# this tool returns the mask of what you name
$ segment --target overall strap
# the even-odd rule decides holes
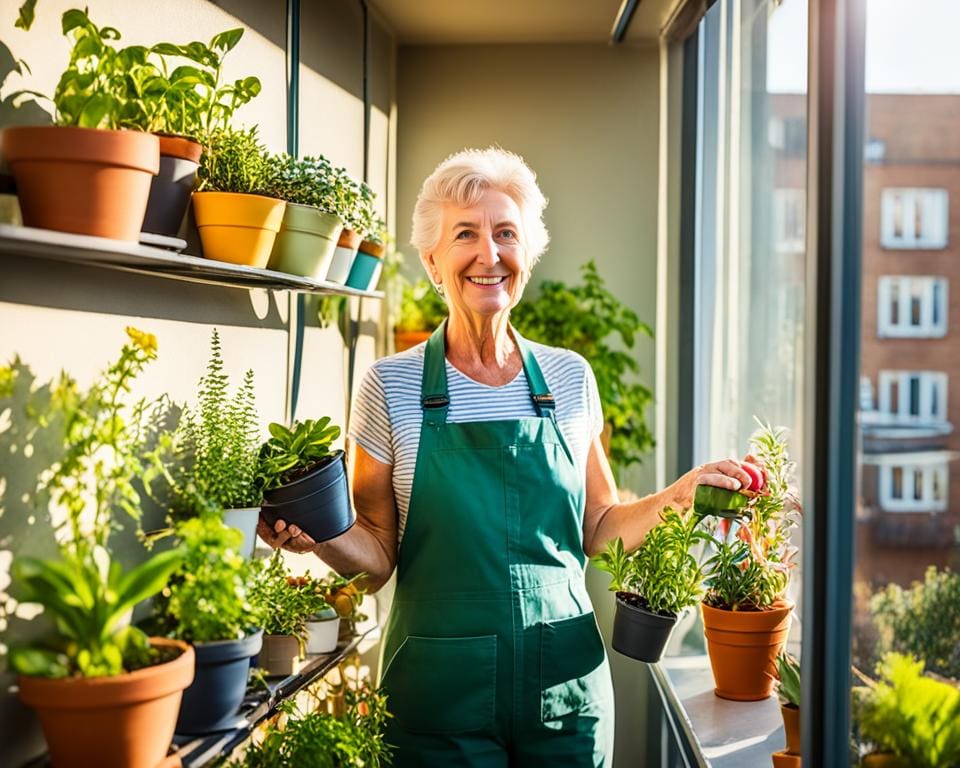
[[[449,401],[446,372],[445,349],[445,336],[446,320],[444,320],[427,341],[425,355],[421,389],[421,403],[424,415],[424,421],[432,425],[437,425],[445,423],[449,405]]]
[[[521,354],[524,369],[534,406],[538,416],[555,420],[555,400],[546,383],[540,367],[527,341],[514,329],[513,334],[516,343]]]

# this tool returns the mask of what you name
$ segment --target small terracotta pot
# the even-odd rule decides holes
[[[353,230],[344,228],[341,233],[325,277],[328,282],[344,284],[348,278],[362,240],[361,235]]]
[[[1,148],[15,177],[24,224],[28,226],[135,242],[139,239],[152,179],[159,171],[159,141],[156,135],[134,131],[48,126],[21,126],[4,129]]]
[[[782,599],[765,611],[733,611],[714,608],[701,602],[705,635],[716,685],[715,694],[722,698],[740,701],[751,701],[766,699],[772,694],[776,677],[776,658],[787,638],[793,604]]]
[[[285,207],[285,201],[259,195],[221,192],[198,192],[193,195],[193,206],[205,258],[259,268],[267,267],[277,233],[280,229]]]
[[[299,670],[302,653],[302,645],[300,639],[291,635],[264,635],[262,645],[256,661],[257,666],[263,669],[267,676],[288,676],[296,674]]]
[[[395,331],[394,339],[396,352],[402,352],[428,340],[433,333],[430,331]]]
[[[800,722],[801,718],[799,708],[792,705],[785,705],[781,704],[781,712],[784,724],[785,738],[786,741],[785,752],[792,755],[797,755],[801,754]]]
[[[178,648],[182,653],[171,661],[113,677],[51,679],[35,677],[19,677],[20,699],[37,711],[47,743],[52,764],[58,768],[155,768],[168,752],[181,703],[182,692],[194,679],[195,654],[193,648],[184,642],[152,637],[150,643],[156,648]]]
[[[907,768],[907,764],[905,760],[893,753],[883,752],[875,752],[862,756],[860,765],[864,768]]]
[[[802,764],[802,757],[798,754],[791,754],[785,751],[776,752],[771,755],[774,768],[801,768]]]

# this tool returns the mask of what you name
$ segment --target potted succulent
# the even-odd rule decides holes
[[[308,571],[305,575],[298,577],[288,577],[288,584],[294,589],[303,592],[304,607],[307,612],[306,625],[306,638],[305,650],[307,654],[324,654],[334,651],[338,642],[340,618],[335,608],[327,602],[324,580],[312,578]]]
[[[701,568],[691,550],[698,541],[708,538],[706,533],[698,529],[698,519],[691,513],[684,514],[667,507],[661,514],[661,522],[647,533],[641,546],[631,553],[625,553],[622,540],[618,538],[608,543],[606,551],[592,559],[596,567],[612,575],[610,590],[616,592],[616,608],[612,644],[615,650],[637,660],[652,663],[659,661],[680,611],[697,604],[701,596]]]
[[[356,516],[349,499],[344,451],[329,449],[340,433],[340,427],[330,424],[329,416],[320,419],[297,422],[291,428],[275,423],[269,424],[270,438],[261,447],[256,480],[263,494],[261,516],[271,526],[279,519],[298,526],[318,543],[341,535],[355,523]]]
[[[176,728],[177,733],[190,734],[207,733],[235,726],[237,710],[245,694],[251,658],[259,653],[263,637],[261,607],[251,600],[250,591],[260,572],[259,561],[245,559],[240,551],[242,536],[240,532],[225,525],[218,515],[207,513],[178,523],[174,531],[185,558],[155,603],[156,620],[166,635],[192,644],[196,654],[196,671],[193,683],[184,693]]]
[[[399,311],[394,329],[395,351],[401,352],[426,341],[447,316],[449,310],[444,300],[427,279],[423,278],[411,284],[404,280],[401,291]]]
[[[298,159],[287,154],[282,154],[271,159],[271,178],[269,183],[271,194],[287,202],[280,231],[274,244],[269,263],[271,269],[324,280],[344,225],[338,214],[337,181],[331,163],[323,156]]]
[[[360,245],[363,239],[363,233],[370,231],[373,226],[373,202],[375,194],[368,184],[355,182],[342,167],[334,172],[341,201],[341,214],[344,221],[344,226],[326,275],[326,281],[345,284],[349,276]]]
[[[376,286],[382,272],[386,248],[387,233],[385,221],[378,216],[373,223],[373,227],[359,245],[358,252],[346,281],[347,286],[361,290],[373,290]]]
[[[129,409],[124,397],[135,377],[156,354],[156,338],[129,327],[129,339],[117,361],[85,392],[66,376],[49,387],[53,393],[46,412],[37,416],[39,422],[58,420],[63,424],[64,453],[38,486],[38,498],[49,499],[51,506],[67,512],[57,534],[60,559],[47,560],[17,555],[12,564],[12,592],[21,604],[38,603],[54,623],[46,643],[9,648],[8,663],[19,676],[20,699],[37,711],[54,765],[62,767],[154,768],[166,754],[173,732],[182,692],[194,678],[194,652],[185,642],[149,637],[128,622],[135,605],[160,591],[183,557],[179,549],[158,553],[128,571],[111,554],[110,535],[120,525],[113,512],[120,508],[137,518],[141,501],[132,480],[141,472],[142,439],[137,420],[140,407]]]
[[[62,31],[73,43],[69,65],[60,77],[52,101],[54,108],[54,126],[14,126],[3,131],[2,151],[15,178],[24,225],[137,242],[152,182],[159,169],[159,142],[156,136],[137,130],[122,130],[134,126],[141,109],[138,99],[127,88],[127,78],[137,79],[145,65],[145,48],[135,46],[119,51],[110,43],[121,35],[112,27],[97,28],[84,10],[70,9],[62,15]]]
[[[251,592],[251,600],[261,613],[264,631],[262,648],[257,658],[257,664],[269,676],[288,676],[297,673],[304,654],[307,638],[306,621],[317,606],[316,598],[293,585],[283,562],[282,554],[278,549],[268,561],[265,568],[253,585]]]
[[[577,351],[586,358],[594,371],[607,425],[602,437],[615,473],[634,463],[640,462],[653,446],[653,436],[644,415],[653,398],[650,390],[636,379],[639,366],[631,352],[639,335],[652,336],[652,329],[606,288],[592,260],[581,266],[582,285],[569,286],[560,281],[545,281],[540,284],[538,296],[522,300],[511,314],[511,322],[521,334],[532,340]]]
[[[776,659],[787,636],[793,606],[785,597],[792,560],[798,550],[790,544],[790,533],[796,525],[796,504],[789,488],[795,465],[788,458],[784,430],[763,426],[751,438],[753,457],[766,473],[766,482],[762,491],[749,500],[738,522],[725,518],[705,518],[705,524],[711,536],[714,552],[704,566],[707,591],[701,606],[705,633],[718,696],[735,700],[759,700],[771,696],[776,670]]]
[[[860,765],[870,768],[934,768],[960,765],[960,688],[945,681],[937,680],[923,674],[923,662],[907,655],[892,653],[884,655],[877,668],[878,681],[861,675],[865,684],[853,689],[853,718],[860,742],[873,751],[863,756]]]
[[[798,768],[802,765],[801,756],[800,723],[800,700],[801,690],[800,667],[797,659],[783,650],[777,658],[778,671],[777,678],[777,688],[779,696],[781,713],[783,720],[786,745],[784,750],[772,754],[773,768]]]
[[[216,260],[260,268],[267,266],[277,233],[282,223],[285,201],[271,197],[270,181],[272,170],[265,148],[258,138],[256,128],[243,131],[223,127],[206,137],[204,151],[198,173],[199,183],[192,199],[204,257]]]

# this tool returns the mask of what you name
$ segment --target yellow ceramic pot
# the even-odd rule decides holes
[[[260,268],[266,267],[283,218],[285,201],[258,195],[221,192],[198,192],[193,195],[194,211],[205,258]]]

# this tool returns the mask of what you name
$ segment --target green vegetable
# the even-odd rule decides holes
[[[749,500],[746,496],[736,491],[708,485],[698,485],[696,489],[693,508],[696,516],[701,517],[711,515],[728,518],[734,518],[749,512],[745,508]]]

